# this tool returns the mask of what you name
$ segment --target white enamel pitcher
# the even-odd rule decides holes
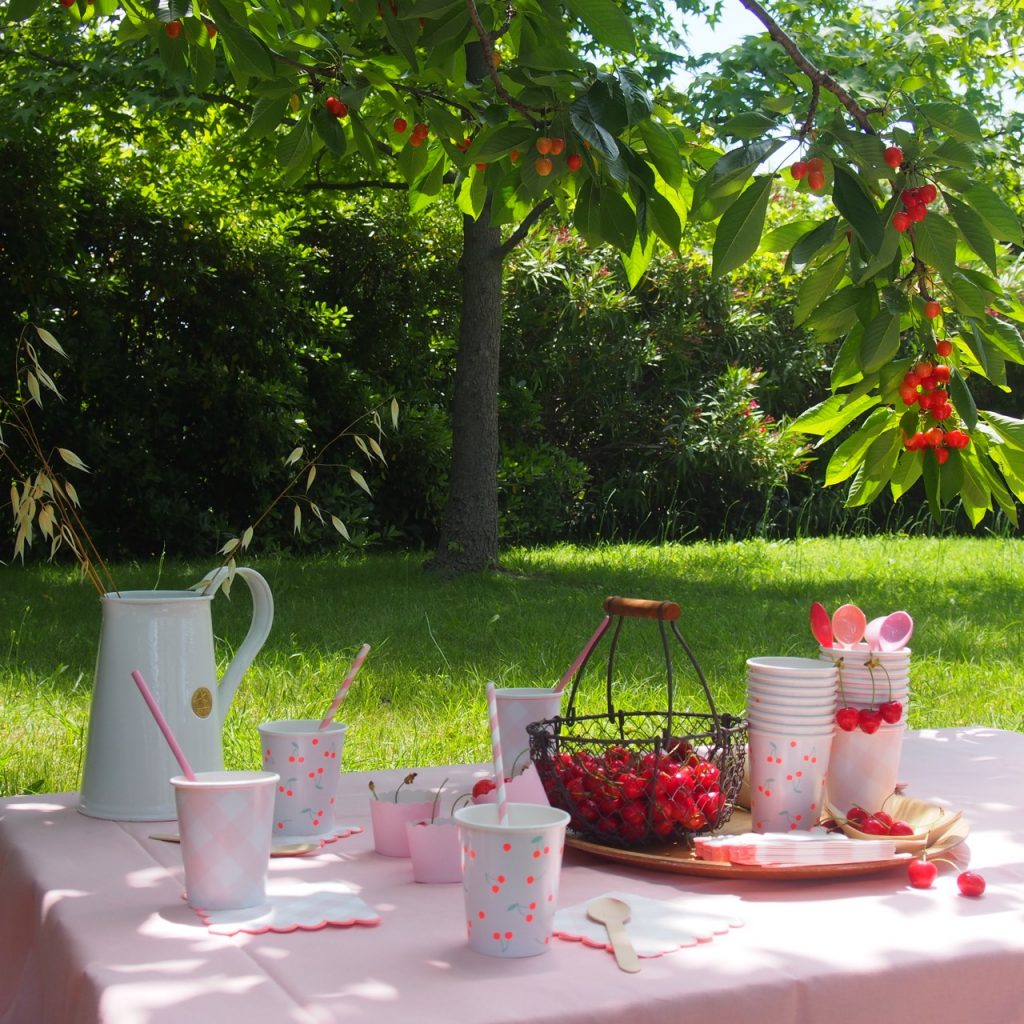
[[[176,818],[175,799],[169,779],[181,772],[130,674],[137,669],[142,673],[194,770],[203,771],[223,769],[222,727],[238,684],[269,635],[273,619],[273,598],[268,584],[256,570],[235,568],[236,575],[245,581],[252,595],[253,612],[249,631],[219,683],[217,677],[210,603],[229,570],[225,566],[208,575],[206,591],[128,591],[101,596],[102,621],[79,811],[87,815],[108,820],[141,821],[170,820]]]

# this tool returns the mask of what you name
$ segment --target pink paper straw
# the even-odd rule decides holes
[[[552,688],[553,692],[561,693],[589,655],[600,638],[606,630],[610,622],[610,616],[606,616],[562,678]]]
[[[131,675],[165,738],[186,779],[190,781],[196,781],[196,776],[185,754],[176,739],[167,721],[142,675],[138,670],[133,670]]]
[[[327,728],[333,719],[345,697],[348,690],[363,664],[371,648],[369,644],[364,644],[360,649],[346,677],[342,682],[332,703],[327,713],[319,725],[319,731]]]
[[[486,688],[492,752],[497,792],[498,819],[500,824],[506,824],[508,811],[508,802],[505,782],[497,710],[496,688],[494,682],[488,682]]]

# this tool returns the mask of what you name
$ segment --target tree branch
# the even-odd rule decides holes
[[[835,95],[862,129],[869,134],[876,134],[867,113],[832,76],[817,67],[805,56],[791,37],[786,33],[757,0],[738,0],[741,4],[764,24],[770,37],[781,46],[793,62],[811,80],[812,88],[823,88]],[[817,100],[817,93],[814,91],[811,110],[802,132],[809,130]]]
[[[534,207],[523,220],[518,227],[500,247],[499,254],[502,260],[524,239],[546,210],[554,204],[554,197],[548,196]]]

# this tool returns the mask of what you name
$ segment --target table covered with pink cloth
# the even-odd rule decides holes
[[[408,861],[374,854],[369,824],[367,781],[384,788],[405,772],[343,773],[337,818],[366,829],[308,856],[272,859],[270,878],[317,884],[347,882],[381,918],[380,925],[227,936],[212,934],[183,901],[180,847],[147,838],[175,826],[101,821],[78,814],[75,794],[21,796],[0,801],[0,1023],[7,1024],[262,1024],[326,1022],[361,1024],[612,1024],[783,1024],[905,1021],[1004,1024],[1024,1023],[1024,735],[982,727],[909,733],[901,770],[909,796],[964,810],[971,835],[954,853],[987,878],[988,890],[979,900],[958,895],[954,869],[946,867],[930,890],[911,889],[902,868],[865,876],[817,880],[719,879],[637,870],[567,848],[559,903],[567,907],[611,890],[664,901],[691,893],[727,896],[743,926],[691,947],[644,960],[639,974],[622,973],[606,950],[556,939],[545,955],[512,961],[478,955],[467,949],[461,885],[417,885]],[[423,768],[416,785],[469,788],[485,768]]]

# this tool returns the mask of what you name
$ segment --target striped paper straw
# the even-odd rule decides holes
[[[185,778],[191,781],[196,781],[196,776],[184,752],[176,739],[170,726],[140,671],[134,670],[131,675],[151,712],[158,726],[180,767]]]
[[[508,802],[504,774],[497,710],[496,689],[493,681],[486,684],[487,699],[493,762],[497,789],[498,820],[500,824],[506,824],[508,812]]]
[[[611,620],[610,616],[606,616],[597,629],[580,652],[575,660],[560,680],[551,688],[554,692],[559,693],[563,692],[567,684],[580,668],[584,661],[588,658],[594,647],[609,626]]]
[[[341,684],[333,701],[319,726],[318,731],[326,729],[332,721],[369,652],[371,648],[369,644],[364,644],[360,649],[347,675]]]

